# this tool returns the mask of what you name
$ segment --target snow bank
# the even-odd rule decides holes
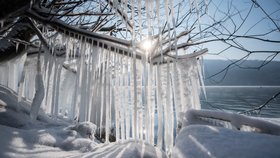
[[[190,110],[184,114],[184,118],[182,124],[182,128],[176,138],[175,146],[172,151],[172,157],[177,158],[181,158],[185,157],[192,158],[202,157],[221,158],[225,157],[230,158],[240,157],[238,158],[261,158],[265,157],[276,158],[280,157],[280,151],[277,149],[280,144],[280,125],[274,120],[267,121],[264,119],[256,118],[222,111],[200,110]]]
[[[190,125],[182,129],[176,139],[176,143],[172,153],[172,157],[177,158],[186,158],[184,157],[193,158],[201,158],[205,157],[218,158],[225,158],[223,157],[232,158],[262,158],[266,157],[273,158],[280,158],[280,152],[279,148],[280,144],[280,137],[278,136],[257,133],[247,132],[232,130],[226,128],[210,126],[202,125]]]
[[[45,113],[41,108],[39,111],[38,117],[36,121],[32,123],[30,123],[30,108],[31,103],[23,98],[19,103],[17,100],[17,94],[11,89],[4,86],[0,85],[0,124],[12,127],[19,128],[34,128],[38,127],[43,124],[62,125],[69,125],[69,123],[65,121],[61,120],[54,120],[49,117],[49,116],[45,114]]]
[[[8,158],[6,157],[13,158],[27,158],[34,157],[39,158],[55,157],[57,158],[62,157],[77,156],[82,154],[78,151],[65,151],[60,148],[52,146],[49,143],[48,145],[41,142],[40,141],[40,136],[44,135],[38,131],[34,130],[29,130],[13,128],[11,127],[0,125],[0,136],[1,134],[0,143],[0,157],[3,158]],[[53,136],[45,134],[45,138],[44,139],[50,141],[48,142],[54,141],[54,142],[58,141]]]

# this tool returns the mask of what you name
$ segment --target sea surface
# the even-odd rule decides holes
[[[204,95],[201,95],[201,109],[215,109],[236,112],[240,112],[252,109],[259,106],[263,104],[273,96],[279,92],[280,92],[280,86],[206,86],[206,99]],[[273,99],[258,113],[257,111],[247,113],[248,115],[264,117],[271,118],[280,118],[280,95]]]

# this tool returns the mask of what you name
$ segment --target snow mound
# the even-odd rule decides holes
[[[70,126],[69,129],[77,131],[82,137],[87,138],[93,138],[94,134],[95,136],[95,132],[97,128],[97,126],[96,125],[90,122],[81,122],[83,123],[79,123],[75,125]]]
[[[274,158],[280,158],[280,152],[279,148],[280,144],[280,136],[248,132],[233,130],[221,127],[208,126],[204,125],[190,125],[183,128],[180,132],[176,139],[176,143],[173,149],[172,157],[177,158],[186,158],[184,157],[193,158],[202,158],[206,157],[217,158],[225,158],[223,157],[232,158],[261,158],[265,157]]]

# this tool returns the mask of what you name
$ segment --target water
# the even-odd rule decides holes
[[[239,112],[247,110],[252,109],[263,104],[275,94],[280,91],[280,86],[271,87],[257,86],[248,87],[234,86],[207,86],[206,89],[207,97],[207,101],[204,96],[201,96],[201,105],[202,109],[218,109],[230,111],[235,112]],[[266,107],[261,110],[260,115],[255,112],[249,114],[255,116],[267,117],[272,118],[280,118],[280,96],[275,98],[275,99],[268,103]]]

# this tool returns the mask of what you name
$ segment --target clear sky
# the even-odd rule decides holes
[[[246,21],[242,26],[236,33],[236,35],[252,35],[263,34],[268,32],[274,29],[276,29],[276,25],[280,26],[280,0],[257,0],[257,2],[263,9],[263,10],[256,5],[253,6],[251,12],[248,17]],[[261,51],[259,50],[267,51],[265,50],[274,51],[280,51],[280,30],[274,31],[268,35],[260,36],[259,37],[264,39],[268,39],[278,41],[273,43],[271,42],[266,42],[258,40],[253,40],[245,38],[241,39],[236,39],[236,41],[247,49]],[[204,44],[204,47],[207,47],[209,50],[209,54],[204,57],[207,59],[239,59],[247,54],[247,53],[241,51],[236,49],[231,48],[218,56],[216,55],[210,55],[221,51],[226,48],[226,45],[220,42],[214,43]],[[251,8],[252,2],[251,0],[233,0],[232,5],[236,7],[240,11],[242,17],[244,18]],[[217,5],[215,6],[209,4],[209,13],[210,15],[213,11],[216,6],[222,10],[227,10],[229,5],[229,0],[215,0],[211,2]],[[272,53],[267,53],[257,53],[252,55],[247,59],[258,60],[262,60],[266,58],[270,58],[274,56],[269,57]],[[233,17],[233,20],[238,24],[242,22],[241,17],[240,19],[238,15]],[[229,21],[225,26],[230,30],[235,26]],[[271,19],[267,18],[266,13],[270,15],[275,22],[274,24]],[[280,55],[275,56],[275,60],[280,60]]]

